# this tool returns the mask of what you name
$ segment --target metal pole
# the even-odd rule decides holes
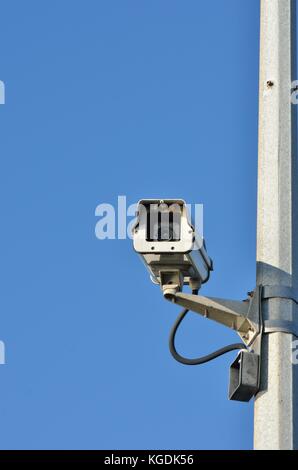
[[[257,247],[257,283],[266,286],[286,286],[294,289],[298,289],[298,182],[296,156],[296,106],[291,103],[291,84],[296,78],[296,0],[261,0],[261,35],[260,80],[259,141]],[[254,443],[255,449],[298,449],[298,365],[294,365],[292,359],[292,345],[296,337],[289,333],[283,332],[277,327],[263,336],[261,359],[261,388],[255,400],[255,426]],[[281,321],[294,322],[298,314],[298,304],[288,296],[282,299],[278,296],[261,301],[263,318],[267,325],[281,324]]]

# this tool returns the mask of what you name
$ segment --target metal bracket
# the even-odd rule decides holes
[[[239,301],[205,297],[201,296],[188,294],[180,292],[175,292],[167,290],[165,297],[174,303],[182,306],[205,317],[234,330],[239,334],[246,346],[251,346],[260,332],[260,294],[258,288],[252,298],[245,301]]]
[[[262,287],[262,300],[279,299],[290,300],[297,304],[298,304],[298,291],[292,287],[279,285],[274,285],[270,286],[268,285]],[[269,319],[264,321],[264,333],[282,332],[284,333],[291,334],[298,337],[298,318],[293,320],[273,319]]]
[[[160,271],[160,285],[163,292],[164,297],[167,298],[169,295],[170,297],[176,294],[177,292],[182,290],[183,286],[183,277],[180,270],[166,270],[168,271],[163,270],[164,271]]]
[[[277,298],[288,299],[294,301],[297,305],[298,303],[298,291],[292,287],[280,285],[266,285],[268,286],[263,286],[262,291],[262,299],[267,300],[265,299]]]
[[[264,333],[268,333],[281,332],[294,335],[294,336],[298,337],[298,325],[296,320],[296,322],[283,320],[265,320],[264,323]]]

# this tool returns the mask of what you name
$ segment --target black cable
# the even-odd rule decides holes
[[[193,359],[189,359],[182,356],[177,352],[175,345],[175,339],[177,331],[181,323],[189,311],[188,309],[184,309],[178,317],[176,321],[171,330],[169,340],[169,348],[171,353],[175,360],[185,365],[200,365],[206,363],[223,355],[234,350],[246,349],[245,343],[240,343],[232,344],[228,346],[224,347],[205,356]],[[193,294],[197,294],[197,291],[193,291]]]

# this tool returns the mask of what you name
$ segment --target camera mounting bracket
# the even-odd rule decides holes
[[[244,301],[239,301],[195,295],[179,292],[168,292],[165,296],[168,300],[203,316],[208,319],[212,320],[236,331],[240,336],[245,345],[256,350],[254,346],[257,338],[262,332],[261,305],[261,287],[257,287],[255,291],[252,293],[250,298]]]

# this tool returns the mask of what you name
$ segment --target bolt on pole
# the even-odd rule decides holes
[[[296,124],[297,105],[291,103],[292,82],[297,80],[296,71],[296,0],[261,0],[261,30],[260,75],[258,190],[257,241],[257,284],[269,286],[284,286],[298,290],[298,184],[296,138],[297,129]],[[289,332],[276,331],[264,334],[262,342],[260,391],[255,400],[254,435],[254,449],[274,450],[298,449],[298,365],[293,364],[293,342],[298,338]],[[263,320],[269,325],[280,324],[284,322],[295,322],[298,317],[298,304],[290,298],[276,297],[262,300],[262,310]]]

